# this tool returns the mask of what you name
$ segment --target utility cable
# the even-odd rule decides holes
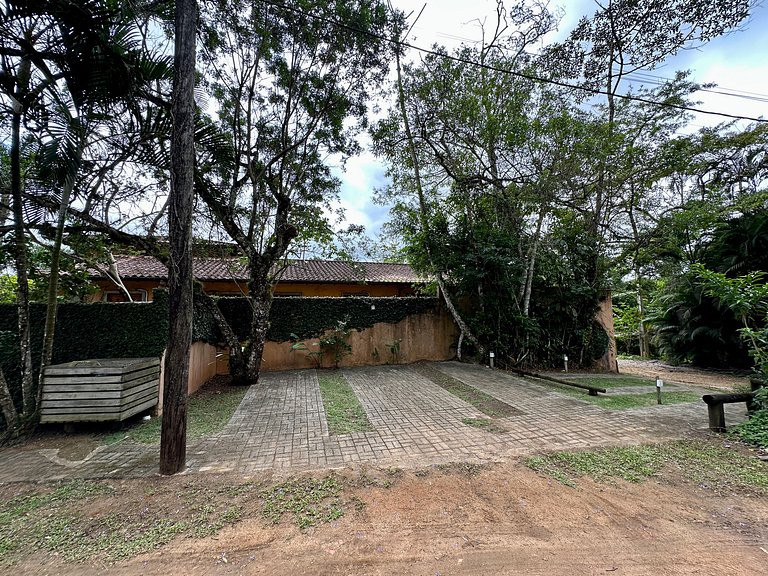
[[[563,88],[580,91],[594,95],[609,96],[625,100],[701,114],[718,116],[733,119],[750,121],[760,123],[768,123],[768,119],[761,117],[752,117],[702,109],[669,102],[662,102],[628,94],[613,94],[601,89],[571,83],[507,69],[475,61],[465,58],[424,48],[405,41],[395,39],[350,25],[328,17],[315,14],[271,0],[260,0],[262,3],[297,14],[356,33],[366,35],[391,44],[455,62],[510,75],[532,81],[554,85]]]

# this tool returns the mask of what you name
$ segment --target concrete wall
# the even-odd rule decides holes
[[[187,391],[191,395],[197,391],[213,376],[217,374],[217,356],[219,352],[216,347],[210,345],[203,342],[194,342],[190,350],[190,359],[188,383]],[[162,412],[164,381],[165,353],[164,352],[161,362],[160,382],[159,391],[159,401],[157,409],[158,416]]]
[[[380,323],[361,331],[353,331],[350,336],[351,354],[341,359],[340,367],[354,366],[410,363],[422,360],[430,360],[437,361],[450,359],[455,356],[454,344],[456,337],[455,327],[449,315],[443,309],[438,312],[412,315],[395,324]],[[263,358],[262,370],[269,371],[310,368],[315,367],[315,362],[305,351],[297,350],[291,351],[292,342],[266,342]],[[319,350],[319,346],[314,345],[320,340],[316,338],[304,340],[307,347],[312,351]],[[327,353],[322,359],[322,367],[332,367],[334,363],[333,358]],[[394,355],[391,349],[396,340],[399,340],[399,352]]]

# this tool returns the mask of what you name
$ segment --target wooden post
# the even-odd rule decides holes
[[[719,432],[725,432],[726,430],[724,408],[724,404],[719,402],[708,404],[709,428],[714,431]]]
[[[168,345],[166,354],[163,411],[159,468],[161,474],[174,474],[184,470],[186,461],[187,393],[192,326],[193,300],[193,280],[191,246],[192,213],[194,194],[194,132],[195,110],[194,96],[196,39],[198,8],[196,0],[176,0],[174,75],[172,106],[171,171],[171,187],[169,201],[169,232],[170,248],[169,271],[169,304],[170,324]]]

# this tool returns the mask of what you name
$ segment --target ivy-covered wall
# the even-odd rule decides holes
[[[298,297],[277,298],[273,301],[270,319],[271,324],[267,336],[268,341],[281,342],[291,340],[294,335],[300,339],[312,338],[320,335],[326,330],[334,327],[340,322],[346,322],[346,328],[361,330],[379,323],[395,324],[408,316],[435,310],[438,306],[438,298],[351,297],[347,298],[325,297],[302,298]],[[240,340],[248,340],[250,323],[252,316],[249,302],[243,298],[220,298],[217,303]],[[193,339],[214,344],[222,341],[216,323],[206,313],[198,311],[195,315]]]
[[[64,303],[59,305],[53,359],[53,363],[99,358],[160,357],[166,347],[168,331],[168,296],[166,291],[156,290],[154,300],[148,303]],[[439,306],[437,298],[418,298],[366,297],[328,298],[277,298],[273,302],[268,340],[279,342],[291,340],[293,334],[302,339],[315,337],[344,320],[348,328],[361,330],[377,323],[396,323],[408,316],[434,310]],[[17,404],[21,409],[20,369],[17,307],[12,304],[0,304],[0,363]],[[251,306],[245,298],[220,298],[219,305],[241,341],[248,339],[251,316]],[[32,304],[30,308],[31,334],[34,366],[39,366],[46,310],[45,304]],[[196,310],[194,319],[193,340],[214,344],[223,340],[213,319],[203,311]]]

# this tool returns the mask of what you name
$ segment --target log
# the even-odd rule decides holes
[[[598,392],[602,393],[606,393],[606,389],[580,384],[570,381],[527,371],[517,368],[510,368],[509,370],[521,376],[541,379],[554,382],[559,384],[578,388],[588,390],[590,396],[597,396]]]

